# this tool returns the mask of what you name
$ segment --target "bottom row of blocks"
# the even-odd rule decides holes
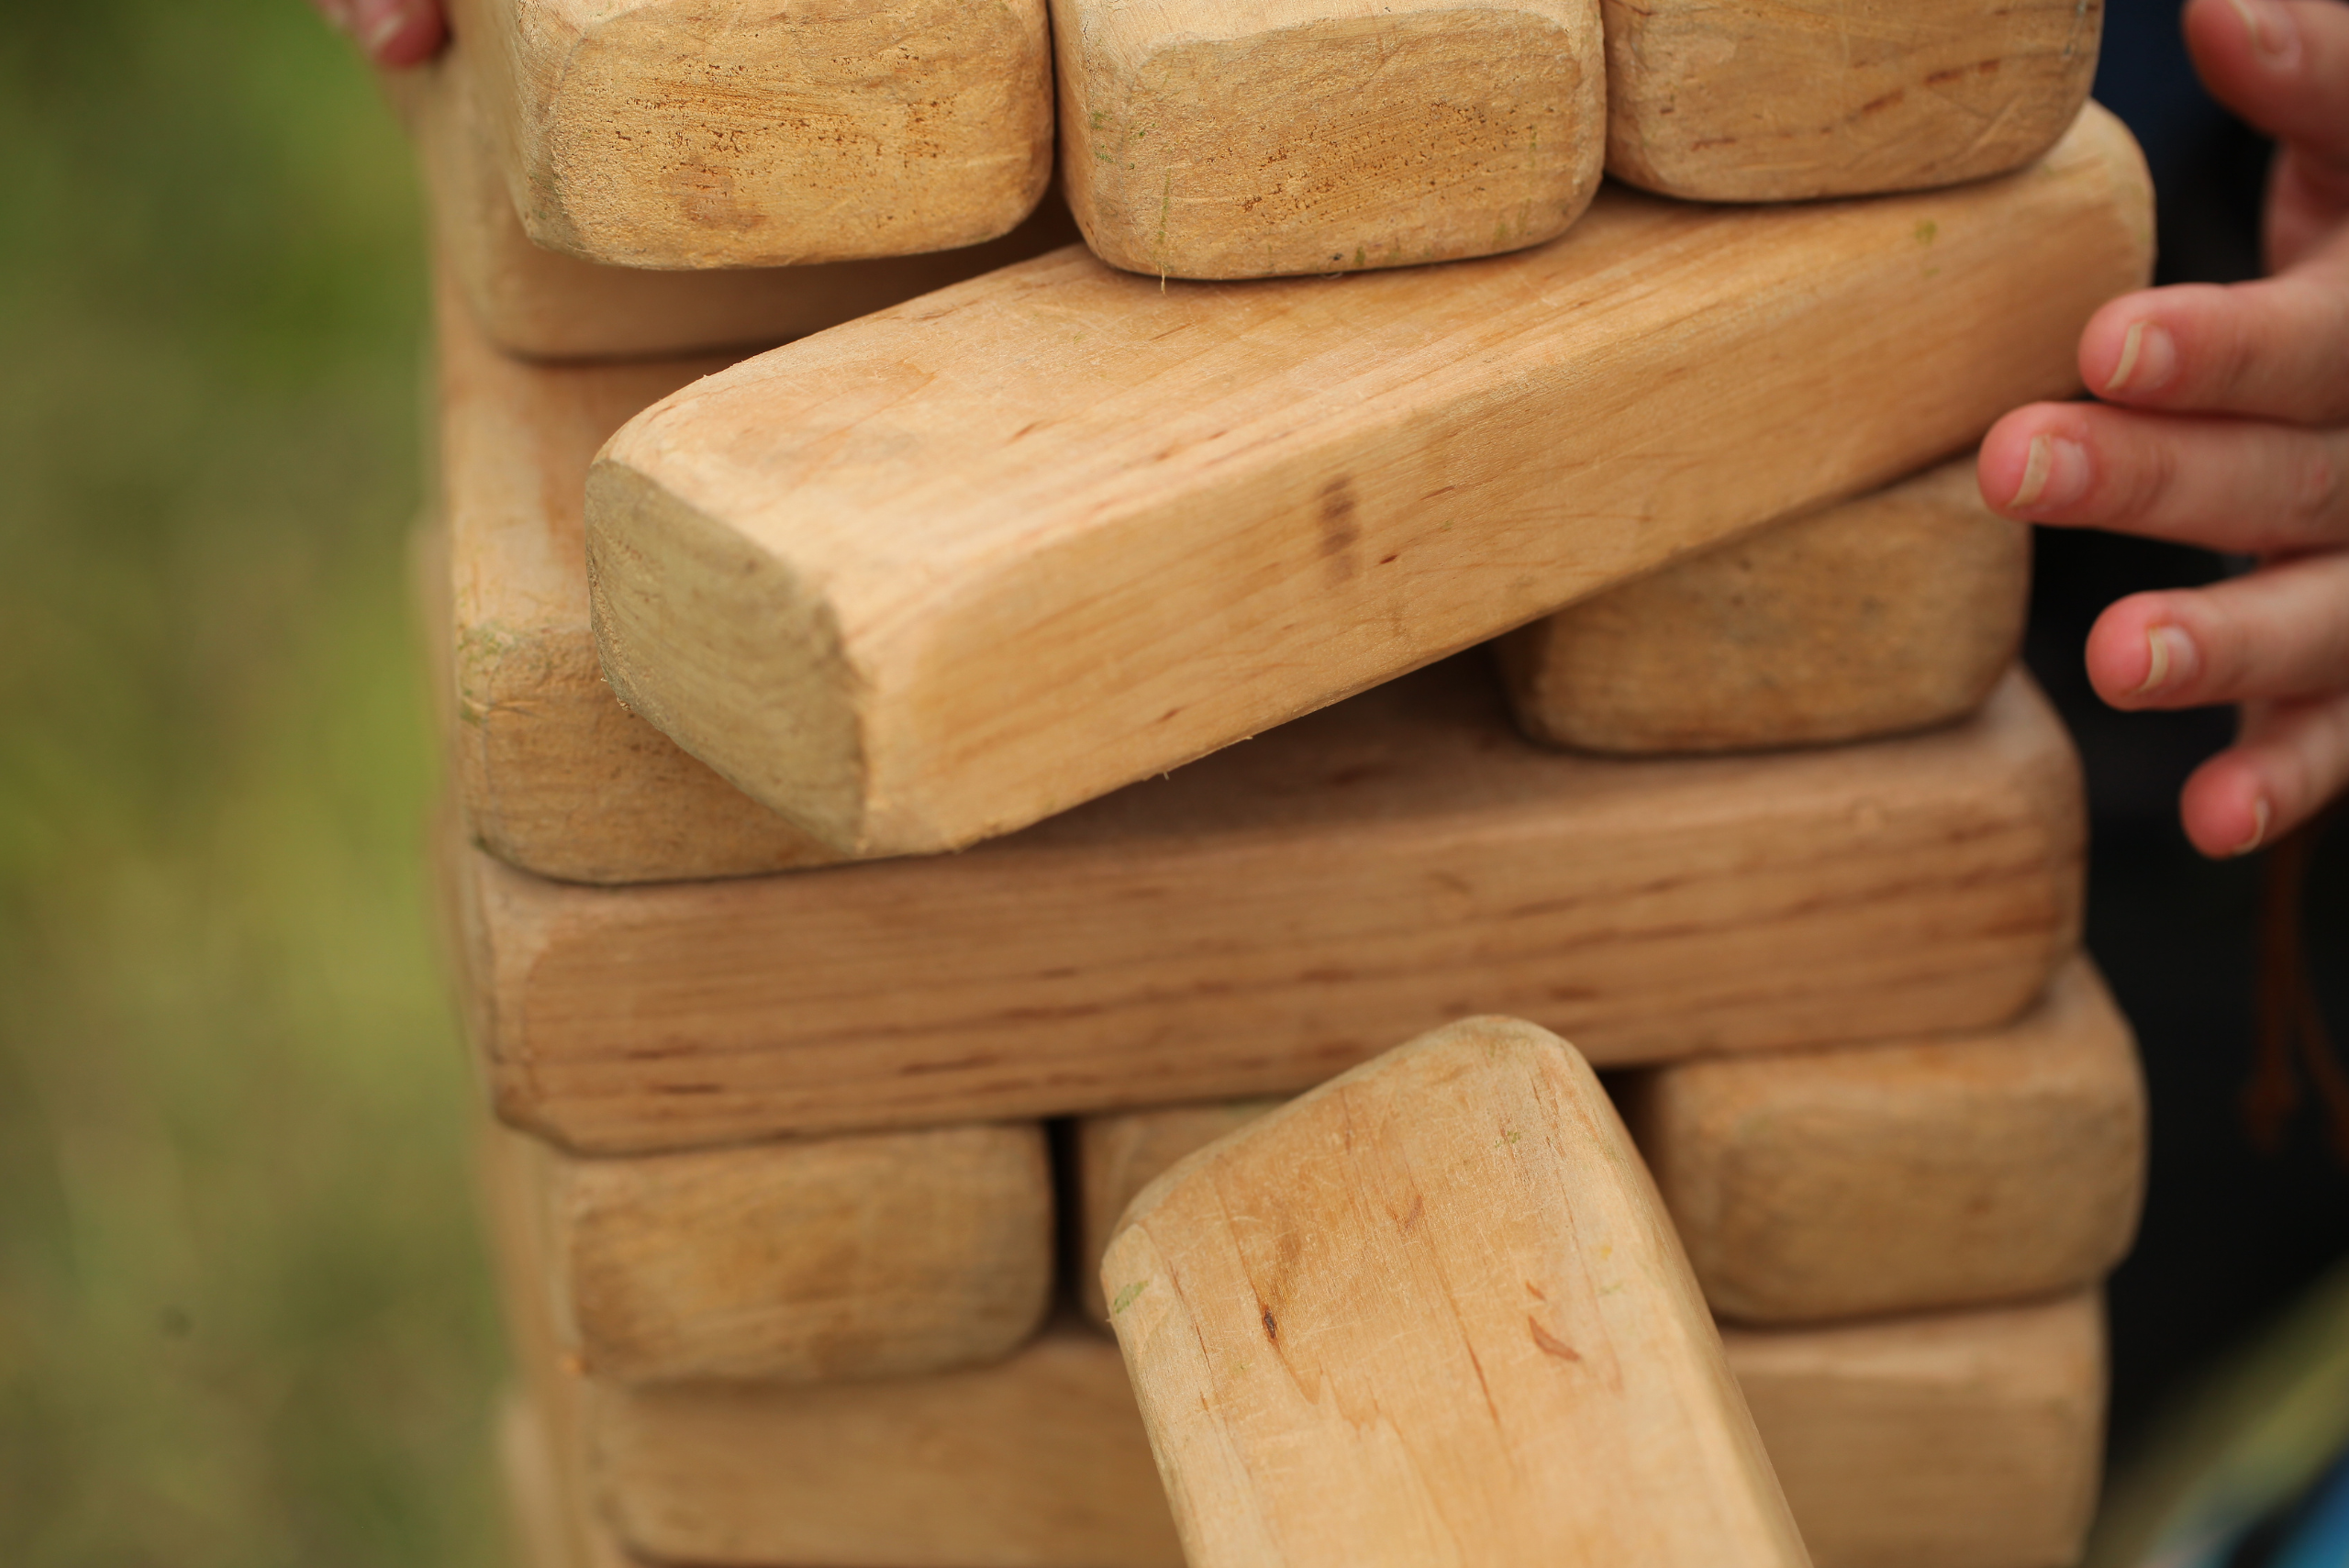
[[[1064,1318],[1000,1365],[933,1376],[803,1388],[713,1385],[637,1390],[582,1378],[537,1358],[531,1396],[509,1404],[503,1440],[509,1488],[531,1568],[622,1568],[634,1563],[690,1563],[719,1568],[1180,1568],[1183,1560],[1118,1348],[1096,1329]],[[1723,1331],[1727,1353],[1817,1568],[2057,1568],[2075,1560],[2093,1506],[2100,1457],[2105,1352],[2100,1296],[2090,1291],[2044,1304],[1816,1329]]]

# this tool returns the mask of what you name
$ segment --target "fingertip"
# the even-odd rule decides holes
[[[2108,705],[2126,710],[2188,706],[2206,666],[2201,648],[2170,595],[2151,593],[2131,595],[2108,607],[2091,629],[2083,658],[2092,686]]]
[[[1976,486],[1985,504],[2001,514],[2022,520],[2039,520],[2035,507],[2045,496],[2054,441],[2062,436],[2063,404],[2036,404],[2014,410],[1999,419],[1984,437],[1976,454]]]
[[[2189,777],[2180,795],[2180,821],[2190,841],[2200,853],[2214,860],[2236,858],[2258,850],[2291,825],[2278,820],[2274,798],[2242,748],[2234,748],[2207,761]]]
[[[357,6],[359,40],[372,61],[381,66],[396,69],[422,63],[438,53],[448,37],[441,0],[394,0],[372,11],[364,6]]]

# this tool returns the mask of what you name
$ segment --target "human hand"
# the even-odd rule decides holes
[[[376,65],[400,67],[420,63],[437,52],[448,36],[442,0],[313,0],[313,4],[332,22],[355,39]]]
[[[2242,704],[2237,742],[2200,766],[2183,787],[2180,817],[2196,848],[2213,857],[2244,853],[2303,823],[2349,784],[2349,6],[2337,0],[2188,0],[2184,19],[2189,51],[2212,95],[2280,143],[2268,193],[2265,240],[2271,278],[2232,286],[2190,284],[2143,291],[2110,302],[2089,321],[2079,344],[2079,370],[2100,403],[2037,404],[2006,415],[1983,441],[1976,473],[1985,500],[2011,517],[2054,526],[2101,528],[2257,557],[2255,571],[2201,589],[2135,594],[2107,607],[2091,631],[2085,655],[2089,680],[2107,703],[2128,710]]]

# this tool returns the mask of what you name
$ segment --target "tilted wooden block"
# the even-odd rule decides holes
[[[803,1132],[1006,1119],[1300,1090],[1370,1056],[1398,1033],[1504,1006],[1575,1037],[1593,1061],[1615,1064],[1988,1027],[2025,1009],[2076,944],[2082,829],[2077,764],[2062,728],[2021,676],[1962,726],[1840,751],[1622,762],[1544,751],[1513,735],[1488,673],[1473,656],[1403,680],[1175,773],[952,860],[895,861],[731,881],[609,889],[548,883],[468,851],[453,865],[470,1018],[501,1117],[581,1151],[638,1151]]]
[[[1520,1019],[1480,1018],[1452,1024],[1383,1054],[1184,1160],[1137,1196],[1105,1255],[1100,1280],[1190,1568],[1472,1568],[1483,1564],[1809,1565],[1661,1200],[1595,1073],[1571,1045]]]
[[[1723,1329],[1723,1343],[1817,1568],[2066,1568],[2078,1561],[2097,1497],[2101,1465],[2106,1375],[2103,1309],[2093,1290],[2041,1305],[1813,1329]]]
[[[453,779],[467,830],[495,856],[550,876],[594,883],[738,874],[830,862],[838,856],[729,784],[620,705],[603,678],[593,645],[581,519],[585,470],[598,443],[634,412],[677,386],[724,366],[719,359],[562,367],[528,364],[494,350],[444,285],[439,306],[440,467],[449,561],[433,609],[450,617],[456,719],[448,735]]]
[[[544,1282],[560,1351],[585,1372],[624,1383],[718,1379],[806,1383],[905,1376],[984,1363],[1005,1357],[1037,1329],[1048,1306],[1052,1280],[1053,1199],[1041,1129],[1033,1123],[956,1127],[623,1158],[571,1157],[525,1135],[506,1133],[494,1143],[502,1179],[519,1184],[520,1201],[543,1230]]]
[[[1994,514],[1979,499],[1970,456],[1859,499],[1767,528],[1588,599],[1504,638],[1499,652],[1521,728],[1537,740],[1600,751],[1629,753],[1716,751],[1844,741],[1901,732],[1951,720],[1977,706],[2017,653],[2027,608],[2030,566],[2029,528]]]
[[[1709,1300],[1721,1317],[1765,1323],[1850,1318],[2049,1295],[2098,1282],[2121,1259],[2134,1233],[2144,1182],[2146,1106],[2131,1030],[2085,959],[2066,969],[2042,1006],[2006,1029],[1939,1040],[1732,1062],[1690,1062],[1644,1074],[1625,1087],[1625,1111],[1678,1226]]]
[[[451,26],[466,44],[486,128],[523,226],[537,243],[594,261],[643,268],[759,267],[907,255],[975,244],[1008,232],[1034,208],[1050,178],[1053,133],[1045,0],[974,6],[937,0],[777,7],[752,0],[451,0]]]
[[[588,544],[600,654],[623,699],[743,788],[841,848],[915,852],[963,844],[1029,823],[1272,727],[1743,529],[1883,484],[1965,444],[2014,403],[2074,385],[2073,342],[2096,305],[2144,279],[2151,239],[2143,161],[2116,121],[2092,106],[2046,162],[2014,179],[1882,202],[1724,211],[1607,192],[1568,239],[1509,257],[1325,280],[1163,288],[1067,251],[1007,269],[736,366],[648,409],[607,444],[589,481]]]
[[[530,239],[517,214],[478,112],[465,44],[457,41],[432,62],[384,75],[384,83],[417,146],[438,252],[465,304],[493,343],[507,352],[546,360],[601,360],[682,355],[723,348],[759,349],[785,342],[1069,242],[1077,237],[1063,203],[1049,197],[1030,218],[1000,239],[951,251],[808,266],[669,271],[604,265],[543,248]]]
[[[1209,0],[1053,0],[1061,110],[1063,183],[1089,244],[1108,262],[1135,272],[1187,278],[1241,278],[1362,270],[1486,255],[1538,243],[1563,232],[1586,207],[1598,183],[1607,135],[1598,0],[1424,0],[1383,6],[1368,0],[1288,0],[1241,7]]]
[[[1609,173],[1651,190],[1699,200],[1774,202],[1924,188],[2002,173],[2032,161],[2058,139],[2087,96],[2098,57],[2102,0],[1829,0],[1814,5],[1712,6],[1702,0],[1602,0],[1608,61]]]

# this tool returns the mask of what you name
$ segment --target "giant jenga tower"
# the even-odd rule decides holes
[[[2095,1495],[2104,1387],[2099,1283],[2129,1244],[2142,1185],[2143,1101],[2128,1029],[2078,949],[2083,803],[2068,739],[2016,664],[2028,542],[1976,497],[1966,449],[2009,406],[2076,390],[2072,345],[2090,311],[2148,272],[2149,190],[2127,133],[2086,99],[2099,13],[2088,5],[1462,3],[751,5],[749,0],[463,0],[448,55],[395,84],[426,163],[439,246],[440,503],[422,559],[454,779],[444,864],[466,1012],[488,1099],[484,1161],[521,1378],[504,1414],[508,1483],[534,1568],[1175,1568],[1184,1559],[1098,1270],[1122,1210],[1152,1176],[1332,1075],[1458,1018],[1510,1014],[1566,1037],[1600,1070],[1654,1177],[1812,1561],[1825,1568],[2053,1568],[2074,1560]]]

